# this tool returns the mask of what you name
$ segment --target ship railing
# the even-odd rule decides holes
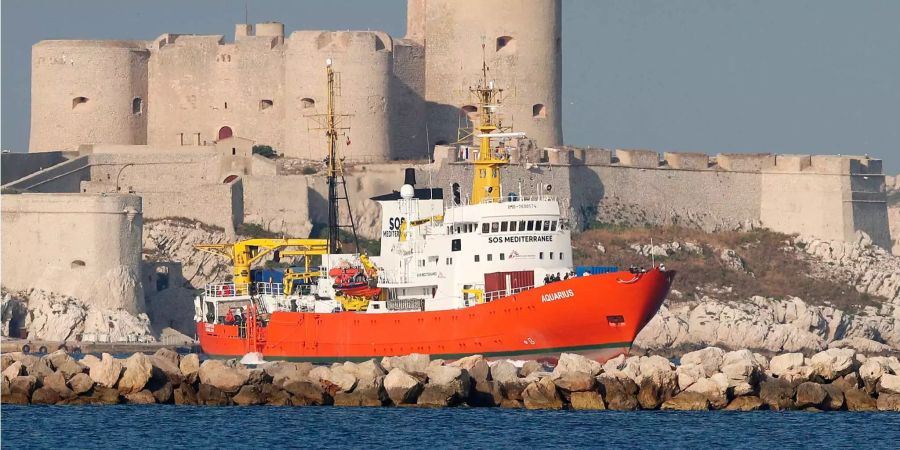
[[[534,285],[528,285],[515,288],[495,290],[493,291],[488,291],[484,293],[484,301],[487,302],[498,299],[514,295],[534,288]]]
[[[496,199],[488,198],[482,199],[480,204],[497,203],[529,202],[540,201],[559,201],[558,197],[553,195],[536,194],[534,195],[517,195],[511,196],[507,195],[503,195]],[[473,205],[473,204],[468,197],[464,198],[461,198],[459,204],[452,201],[447,205],[447,209],[451,209],[457,207]]]
[[[226,283],[212,283],[205,286],[204,296],[208,298],[224,298],[250,295],[250,285],[245,283],[244,284]]]
[[[271,296],[284,297],[284,284],[275,282],[257,282],[255,286],[255,295],[267,295]]]

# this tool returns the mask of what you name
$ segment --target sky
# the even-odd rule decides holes
[[[566,144],[613,148],[644,148],[660,151],[753,152],[869,155],[884,159],[886,174],[900,172],[900,0],[563,0],[563,125]],[[244,22],[245,4],[250,23],[274,20],[285,23],[286,33],[299,29],[378,29],[397,37],[405,35],[405,0],[153,0],[3,0],[0,4],[0,79],[2,86],[0,147],[14,151],[26,151],[28,143],[31,45],[42,39],[152,39],[164,33],[224,34],[232,40],[234,23]]]

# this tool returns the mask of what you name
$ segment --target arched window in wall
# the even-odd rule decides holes
[[[511,52],[515,50],[514,39],[510,36],[501,36],[496,39],[496,51],[498,52],[503,51],[507,52]]]
[[[141,97],[135,97],[132,102],[132,113],[135,115],[141,115],[143,111],[143,102]]]
[[[311,98],[302,98],[300,102],[302,108],[306,109],[315,107],[315,100]]]
[[[546,108],[544,104],[534,104],[532,108],[532,113],[534,118],[546,118],[547,116]]]
[[[82,108],[88,103],[89,99],[86,97],[79,96],[72,99],[72,109],[78,109]]]

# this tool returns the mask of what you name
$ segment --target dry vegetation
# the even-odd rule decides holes
[[[679,272],[673,288],[683,293],[682,300],[690,300],[705,294],[724,300],[741,300],[756,295],[779,298],[795,295],[812,304],[828,304],[846,310],[855,310],[861,306],[876,305],[884,300],[859,293],[852,286],[828,280],[809,277],[810,268],[803,252],[792,244],[791,236],[768,231],[706,233],[698,230],[675,227],[627,228],[605,226],[580,233],[573,237],[575,265],[616,265],[623,269],[631,265],[651,267],[651,258],[637,253],[630,244],[649,244],[652,237],[654,244],[691,242],[702,246],[702,254],[681,251],[667,257],[656,257],[656,261]],[[744,260],[746,271],[731,270],[720,257],[724,248],[733,250]],[[606,248],[602,254],[596,247],[599,242]],[[669,301],[680,300],[673,295]]]

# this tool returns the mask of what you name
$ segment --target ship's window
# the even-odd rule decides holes
[[[517,223],[516,221],[512,221],[511,223],[510,221],[510,231],[514,232],[517,231]]]
[[[544,231],[550,231],[551,229],[550,221],[544,221],[544,228],[543,226]]]
[[[487,260],[488,262],[492,261],[492,254],[487,254]]]
[[[539,254],[539,259],[544,259],[544,254],[545,253],[541,252]]]
[[[559,259],[562,260],[563,258],[563,254],[561,251],[559,254]]]
[[[490,227],[489,223],[483,223],[482,226],[482,233],[485,234],[489,233],[489,227]]]
[[[504,253],[500,253],[499,256],[501,261],[504,260],[505,260],[505,255]]]
[[[491,224],[491,232],[494,233],[499,232],[499,224],[498,222],[494,222],[492,223]]]
[[[377,303],[373,303],[373,309],[380,309],[380,305]]]
[[[521,231],[526,231],[526,221],[522,220],[520,222],[519,220],[518,230]]]
[[[527,231],[534,231],[534,222],[535,221],[531,220],[527,222]]]
[[[474,262],[479,262],[480,260],[480,255],[476,254],[475,256],[474,254]]]
[[[535,227],[535,231],[541,231],[543,230],[542,223],[541,221],[536,221]]]
[[[546,118],[547,116],[546,109],[544,105],[542,104],[534,104],[533,107],[533,117],[536,118]]]
[[[228,103],[226,102],[224,102],[224,109],[228,109]]]
[[[424,259],[420,259],[419,262],[419,267],[425,267],[425,261]]]
[[[480,178],[485,178],[486,176],[486,170],[484,169],[480,169]]]
[[[509,222],[505,221],[503,222],[501,222],[501,232],[508,232]]]
[[[551,231],[556,231],[557,229],[557,221],[552,221],[551,224]]]
[[[549,252],[549,259],[552,260],[554,259],[554,254],[553,252]]]

